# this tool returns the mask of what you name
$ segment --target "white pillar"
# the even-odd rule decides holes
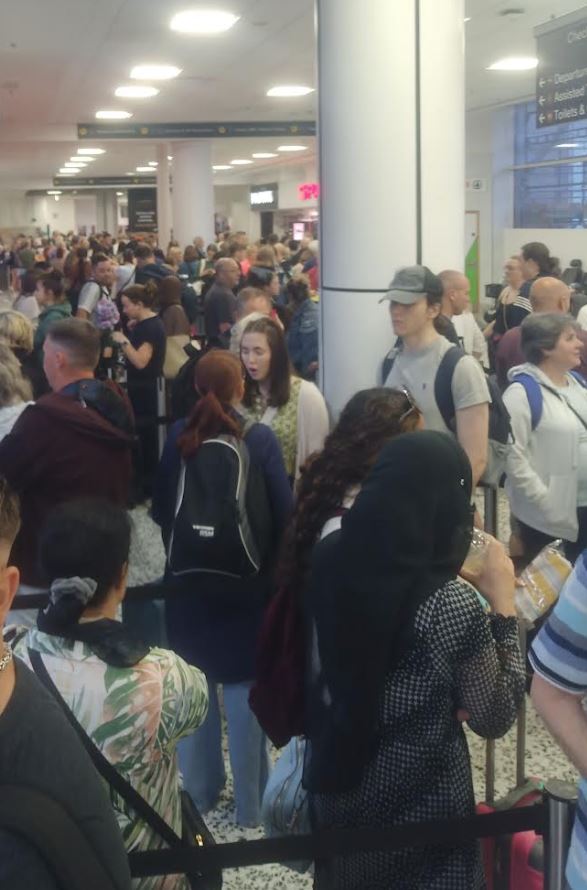
[[[171,207],[170,176],[170,163],[168,159],[170,152],[169,146],[165,143],[157,144],[157,214],[158,236],[159,246],[166,251],[171,237],[172,222]]]
[[[104,200],[105,230],[116,237],[118,228],[117,199],[115,190],[106,190],[104,193]]]
[[[319,147],[321,195],[321,378],[324,394],[336,415],[355,391],[377,384],[380,363],[393,341],[387,303],[379,304],[397,267],[423,262],[435,271],[448,267],[464,268],[464,0],[370,0],[367,13],[361,0],[317,0],[318,24]],[[361,58],[365,64],[348,64],[352,58]]]
[[[174,237],[183,248],[192,242],[195,236],[202,236],[206,243],[211,243],[214,235],[214,201],[212,159],[212,144],[207,139],[174,143],[171,154],[173,155],[173,229]]]

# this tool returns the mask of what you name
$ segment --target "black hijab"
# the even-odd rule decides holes
[[[414,616],[420,605],[460,571],[472,537],[471,468],[465,452],[451,436],[435,432],[418,432],[396,438],[384,448],[349,512],[343,517],[341,530],[328,536],[315,547],[305,601],[314,647],[310,657],[307,732],[309,741],[304,784],[312,791],[343,791],[357,786],[365,766],[372,757],[378,742],[377,712],[379,698],[387,675],[413,646]]]

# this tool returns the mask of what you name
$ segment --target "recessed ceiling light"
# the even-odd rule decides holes
[[[65,162],[63,166],[67,169],[68,168],[74,169],[75,170],[79,170],[87,166],[85,162]]]
[[[109,120],[123,120],[132,117],[132,113],[126,111],[118,110],[101,110],[95,113],[96,119]]]
[[[230,162],[230,164],[236,166],[249,165],[253,163],[253,161],[252,160],[244,159],[235,159]]]
[[[147,98],[156,96],[160,91],[155,87],[143,85],[132,85],[128,86],[121,86],[115,89],[115,96],[121,98]]]
[[[253,153],[252,156],[255,159],[267,159],[274,158],[278,156],[276,153],[266,152],[259,152],[257,153]]]
[[[497,61],[488,67],[487,70],[494,71],[528,71],[536,68],[538,64],[538,59],[534,57],[509,57]]]
[[[306,150],[307,146],[295,145],[283,145],[278,147],[277,152],[295,152],[302,151]]]
[[[67,169],[61,168],[58,175],[61,176],[75,176],[77,171],[74,171],[70,169]]]
[[[149,161],[148,164],[150,167],[154,167],[153,168],[158,166],[158,162],[156,161]]]
[[[215,171],[224,171],[232,169],[231,165],[213,165],[212,169]]]
[[[269,97],[300,97],[305,96],[315,91],[314,88],[298,85],[299,86],[293,85],[289,86],[277,86],[268,90],[266,94]]]
[[[155,172],[153,168],[150,166],[137,166],[136,168],[136,172],[139,173],[151,173]]]
[[[48,190],[47,193],[47,195],[61,195],[62,193],[62,191],[58,190]]]
[[[173,156],[167,156],[167,160],[170,161],[174,160],[173,159]]]
[[[470,21],[471,21],[471,17],[465,17],[464,22],[467,23]]]
[[[100,155],[105,153],[105,150],[100,148],[84,148],[86,147],[77,149],[77,155]]]
[[[570,149],[579,148],[581,144],[577,143],[561,143],[554,146],[557,148],[561,149],[565,148],[566,149]]]
[[[180,12],[174,15],[170,23],[171,30],[189,34],[211,34],[220,33],[229,30],[239,20],[239,16],[222,10],[204,9],[194,9]]]
[[[70,158],[70,162],[77,163],[80,165],[87,165],[87,163],[92,162],[96,159],[90,156],[73,156]]]
[[[166,65],[145,64],[133,67],[130,73],[130,78],[140,80],[167,80],[175,78],[181,73],[182,69],[174,66]]]
[[[122,197],[124,196],[124,192],[120,191],[117,191],[116,194],[117,197]]]

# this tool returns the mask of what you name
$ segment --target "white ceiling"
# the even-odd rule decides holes
[[[0,188],[45,188],[57,170],[77,149],[75,124],[92,120],[98,108],[123,108],[134,112],[133,121],[307,120],[315,117],[315,95],[292,100],[266,98],[267,88],[289,82],[315,85],[314,0],[219,0],[218,4],[242,16],[232,31],[213,37],[191,37],[171,32],[167,26],[173,13],[190,5],[189,1],[131,0],[18,0],[3,4],[0,38]],[[466,0],[466,11],[471,20],[466,26],[466,93],[468,109],[490,107],[522,99],[533,95],[535,73],[488,72],[486,67],[501,56],[536,53],[532,29],[537,24],[585,5],[574,0]],[[128,82],[129,69],[143,61],[175,64],[184,70],[177,80],[160,83],[161,95],[149,100],[123,100],[114,98],[114,87]],[[154,142],[94,142],[108,151],[85,170],[95,176],[123,174],[155,158]],[[278,139],[214,140],[214,163],[226,163],[233,158],[276,149]],[[291,163],[294,159],[281,157],[275,161],[256,161],[250,171]],[[295,140],[309,146],[309,151],[294,158],[295,162],[312,160],[314,139]],[[499,13],[512,6],[523,7],[526,12],[516,20]]]

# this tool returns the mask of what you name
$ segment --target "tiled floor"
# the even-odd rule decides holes
[[[545,779],[553,777],[575,781],[578,776],[548,733],[530,704],[527,717],[526,762],[526,775]],[[162,574],[164,556],[158,532],[143,507],[132,512],[135,525],[131,554],[130,583],[135,584],[155,579]],[[282,866],[263,866],[225,872],[224,887],[228,890],[295,890],[312,887],[311,875],[300,875]],[[235,826],[230,777],[217,809],[208,815],[207,821],[218,842],[258,838],[262,836],[261,830],[241,829]],[[499,798],[515,785],[516,728],[496,743],[496,794]],[[484,800],[485,742],[467,730],[477,800]],[[506,542],[509,536],[509,509],[503,493],[499,502],[499,537]],[[227,775],[231,776],[227,760]]]

